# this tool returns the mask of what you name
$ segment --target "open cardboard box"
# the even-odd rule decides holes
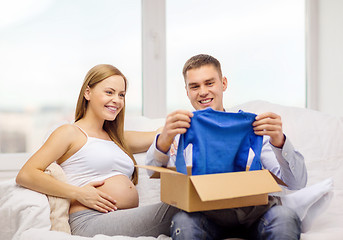
[[[137,167],[151,170],[160,173],[161,183],[161,201],[188,212],[201,211],[220,209],[243,207],[247,206],[264,205],[268,203],[268,194],[281,191],[279,184],[287,186],[283,182],[268,170],[263,170],[236,172],[193,176],[189,175],[185,175],[174,170],[162,167],[148,166],[139,165]]]

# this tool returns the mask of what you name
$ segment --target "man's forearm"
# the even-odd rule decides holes
[[[291,190],[295,190],[300,189],[306,186],[307,182],[307,171],[303,155],[295,150],[290,140],[286,138],[285,143],[282,149],[277,150],[274,146],[272,148],[275,154],[280,165],[280,170],[282,178]]]
[[[156,144],[157,136],[156,136],[154,141],[150,147],[147,152],[146,159],[146,165],[155,166],[167,166],[169,159],[169,155],[162,152],[157,149]],[[153,171],[149,170],[148,171],[149,176],[153,175]]]

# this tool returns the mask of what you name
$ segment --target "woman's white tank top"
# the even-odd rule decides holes
[[[132,176],[134,169],[134,165],[132,159],[118,146],[114,142],[109,140],[105,140],[88,136],[86,132],[78,126],[76,125],[87,137],[87,141],[83,147],[73,155],[62,163],[61,166],[65,173],[70,184],[78,186],[83,186],[91,182],[104,180],[113,176],[123,174],[130,178]]]

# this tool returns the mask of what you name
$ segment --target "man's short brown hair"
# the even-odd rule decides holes
[[[222,78],[222,74],[220,62],[215,58],[209,55],[205,54],[201,54],[191,57],[184,65],[183,70],[183,74],[185,81],[187,72],[188,71],[192,69],[196,69],[206,65],[213,65],[216,69],[218,72],[220,78]]]

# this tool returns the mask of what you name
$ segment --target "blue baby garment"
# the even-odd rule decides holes
[[[183,153],[184,149],[191,143],[193,144],[192,169],[192,175],[210,174],[241,171],[245,172],[250,148],[254,151],[255,156],[250,166],[250,170],[258,170],[262,169],[260,159],[263,137],[255,134],[253,130],[252,124],[255,120],[256,115],[251,113],[240,111],[237,113],[232,113],[216,111],[211,108],[203,110],[195,111],[191,121],[191,125],[185,134],[180,135],[180,137],[175,164],[178,172],[187,174],[187,170]]]

